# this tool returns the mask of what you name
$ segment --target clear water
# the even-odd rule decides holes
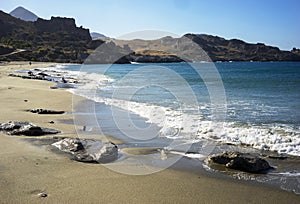
[[[300,125],[300,63],[296,62],[234,62],[232,63],[214,63],[220,74],[226,91],[228,113],[226,118],[228,121],[239,122],[247,124],[270,124],[289,125],[298,129]],[[103,73],[114,80],[114,82],[106,84],[107,87],[99,90],[97,94],[102,97],[110,97],[115,88],[128,88],[128,85],[137,85],[146,84],[148,80],[152,80],[153,85],[157,82],[163,86],[168,87],[170,84],[180,90],[180,86],[176,86],[176,82],[170,78],[166,78],[158,73],[151,73],[151,69],[147,74],[137,72],[130,77],[136,82],[122,83],[117,82],[130,72],[144,66],[163,66],[175,71],[187,81],[194,91],[200,106],[209,106],[210,101],[208,92],[206,86],[201,77],[195,71],[192,67],[185,63],[165,63],[163,64],[123,64],[125,65],[116,64],[112,65],[107,69],[108,65],[70,65],[66,67],[67,70],[87,72],[90,73]],[[145,87],[134,95],[133,101],[150,103],[170,107],[174,106],[174,98],[167,91],[157,87]],[[199,66],[208,66],[205,62]],[[116,83],[118,87],[113,87]],[[122,98],[122,96],[117,97]]]
[[[125,110],[146,119],[147,123],[153,123],[160,127],[158,135],[173,138],[175,133],[179,138],[193,139],[202,138],[212,138],[217,141],[236,144],[246,144],[258,149],[276,151],[283,154],[300,155],[300,136],[299,132],[300,124],[300,63],[286,62],[236,62],[232,63],[183,63],[104,65],[69,65],[64,68],[71,71],[80,71],[81,78],[89,78],[89,84],[74,92],[109,106]],[[217,97],[212,98],[213,93],[217,96],[222,95],[222,87],[219,83],[218,75],[213,74],[215,67],[221,78],[224,88],[226,100],[222,110],[226,111],[222,121],[222,129],[215,130],[212,125],[214,110],[212,99],[216,104]],[[111,132],[104,133],[112,135]]]

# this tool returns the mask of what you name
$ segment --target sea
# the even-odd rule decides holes
[[[198,160],[203,162],[203,168],[211,172],[224,173],[231,177],[276,185],[283,189],[300,194],[300,62],[241,62],[191,63],[183,62],[181,63],[158,63],[108,64],[78,65],[74,64],[58,65],[45,69],[58,83],[58,87],[65,88],[74,94],[73,101],[75,123],[78,127],[78,133],[83,135],[88,133],[109,135],[122,140],[127,144],[123,147],[160,148],[160,154],[172,153]],[[212,169],[206,165],[204,161],[207,155],[225,150],[237,150],[274,158],[268,160],[276,169],[266,175],[254,176],[247,174]],[[63,76],[67,83],[60,82]],[[89,100],[82,103],[82,97]]]

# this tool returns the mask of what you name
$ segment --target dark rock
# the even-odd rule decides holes
[[[51,124],[52,124],[56,123],[53,121],[48,122]]]
[[[33,126],[29,124],[27,125],[25,125],[17,129],[15,129],[9,132],[10,135],[21,135],[32,136],[36,136],[43,135],[43,131],[41,127],[35,126]]]
[[[39,73],[38,74],[38,75],[46,77],[44,76],[50,76],[48,74],[41,72]]]
[[[115,144],[111,143],[105,143],[99,140],[91,139],[68,138],[67,138],[66,138],[59,141],[52,144],[52,145],[56,147],[60,150],[67,153],[72,154],[74,160],[82,162],[96,163],[94,162],[105,163],[112,162],[118,158],[118,148]]]
[[[272,167],[271,167],[267,161],[261,158],[253,156],[249,154],[236,152],[225,152],[223,153],[217,154],[209,156],[207,160],[209,162],[213,162],[219,164],[225,165],[228,168],[239,170],[251,173],[264,173],[269,170],[274,168]]]
[[[228,163],[227,162],[226,167],[233,169],[241,170],[243,171],[256,173],[254,172],[262,172],[270,169],[271,167],[267,161],[261,158],[252,158],[238,157],[236,158],[235,158]]]
[[[219,164],[223,164],[225,165],[231,161],[231,160],[237,156],[237,154],[233,152],[234,153],[225,152],[225,153],[214,155],[212,155],[209,159],[214,162]]]
[[[29,74],[28,76],[24,75],[9,74],[8,76],[13,77],[18,77],[23,79],[27,79],[40,80],[44,80],[51,81],[51,79],[44,78],[46,77],[43,75],[34,75],[30,73],[27,74]]]
[[[268,158],[273,159],[281,160],[285,160],[289,158],[286,156],[279,156],[273,155],[269,155]]]
[[[39,193],[38,196],[42,198],[44,198],[48,196],[46,193]]]
[[[29,112],[40,114],[62,114],[66,112],[62,111],[51,110],[43,109],[33,109],[28,111],[31,111]]]
[[[59,131],[48,128],[44,128],[40,127],[28,122],[16,122],[10,121],[7,123],[0,123],[0,131],[4,131],[5,132],[9,135],[16,135],[35,136],[40,136],[48,134],[56,134],[61,132]]]

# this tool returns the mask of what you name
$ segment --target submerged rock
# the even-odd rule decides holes
[[[53,129],[40,127],[28,122],[18,122],[10,121],[6,123],[0,123],[0,131],[4,131],[5,132],[9,135],[16,135],[35,136],[40,136],[48,134],[55,134],[60,133],[60,131]]]
[[[82,162],[86,162],[95,163],[95,162],[104,163],[112,162],[118,158],[118,148],[115,144],[111,143],[106,143],[99,140],[91,139],[68,138],[67,138],[64,139],[59,141],[52,144],[54,146],[60,150],[61,151],[66,152],[73,155],[74,160]]]
[[[43,114],[62,114],[66,112],[64,111],[49,110],[45,109],[32,109],[28,111],[32,113]]]
[[[228,168],[239,170],[251,173],[264,173],[269,170],[273,169],[266,160],[263,159],[249,154],[236,152],[225,152],[223,153],[215,154],[208,157],[207,161],[209,162],[213,162],[219,164],[225,165]]]

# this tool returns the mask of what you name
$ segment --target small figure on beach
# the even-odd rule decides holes
[[[29,65],[33,64],[31,63],[33,62],[29,61]]]
[[[67,79],[66,81],[64,77],[62,77],[62,81],[63,83],[67,83]]]
[[[28,75],[30,76],[34,76],[33,72],[32,71],[28,71]]]

